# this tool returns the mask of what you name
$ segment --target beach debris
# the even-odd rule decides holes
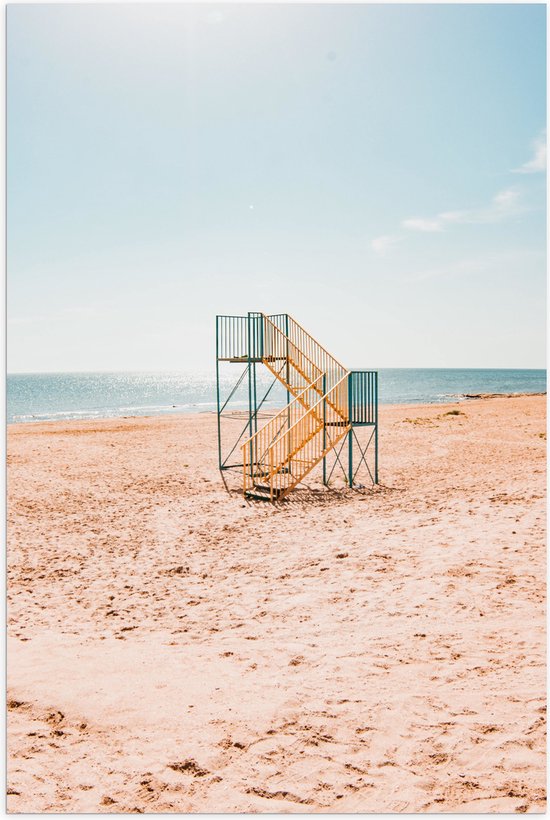
[[[293,666],[297,666],[301,664],[305,659],[304,656],[300,655],[293,658],[289,661],[289,665]]]
[[[190,758],[183,761],[170,764],[167,764],[169,768],[177,772],[190,774],[195,777],[203,777],[210,773],[208,770],[202,768],[194,759]]]

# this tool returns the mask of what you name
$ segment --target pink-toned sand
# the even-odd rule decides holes
[[[9,429],[9,763],[9,810],[16,812],[227,812],[544,811],[545,798],[545,397],[476,400],[453,405],[381,408],[380,487],[373,492],[326,492],[315,477],[281,506],[246,502],[236,493],[228,493],[217,472],[216,423],[212,415],[21,425]],[[445,415],[457,407],[464,415]]]

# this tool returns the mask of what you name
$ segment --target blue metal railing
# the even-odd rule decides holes
[[[221,360],[233,360],[237,359],[246,360],[250,357],[251,360],[259,360],[263,357],[264,349],[264,321],[262,313],[250,313],[246,316],[217,315],[217,357]],[[280,314],[270,318],[276,319],[276,325],[284,334],[287,321],[286,314]]]
[[[218,359],[224,360],[240,358],[246,359],[248,355],[248,316],[235,316],[217,315],[217,355]]]
[[[349,390],[350,420],[353,425],[376,425],[377,417],[378,381],[378,375],[377,371],[359,370],[354,370],[349,372]]]

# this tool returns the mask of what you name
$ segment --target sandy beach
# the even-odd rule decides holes
[[[380,486],[370,492],[326,491],[315,474],[283,504],[246,503],[238,493],[238,476],[227,491],[217,469],[216,416],[206,414],[10,426],[8,438],[8,810],[16,812],[537,812],[545,811],[545,510],[546,398],[533,397],[473,399],[455,404],[380,408]]]

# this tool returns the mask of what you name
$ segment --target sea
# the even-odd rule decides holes
[[[75,373],[7,374],[7,423],[75,420],[185,413],[216,412],[217,402],[215,373],[155,372],[126,372],[96,373]],[[397,369],[379,369],[379,400],[381,404],[441,403],[467,399],[468,395],[483,393],[546,393],[546,370],[521,369]],[[266,372],[258,371],[256,388],[258,401],[268,394],[263,407],[267,409],[285,406],[286,394],[278,383],[273,386]],[[222,405],[232,392],[239,374],[229,364],[220,376],[220,397]],[[245,377],[232,394],[227,409],[244,410],[248,407],[248,388]]]

